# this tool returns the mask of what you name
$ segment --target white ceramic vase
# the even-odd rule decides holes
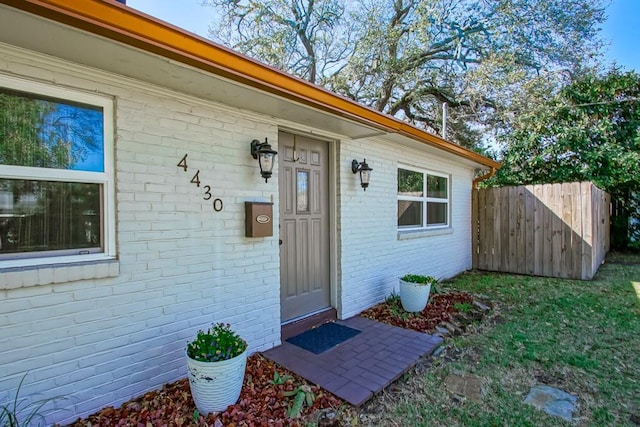
[[[192,359],[186,354],[187,362],[188,376],[191,393],[198,410],[202,415],[224,411],[227,407],[236,403],[241,391],[246,367],[247,355],[247,349],[243,353],[231,359],[215,362],[203,362]]]
[[[420,284],[404,281],[400,278],[400,298],[403,309],[409,312],[419,312],[425,309],[430,294],[431,284]]]

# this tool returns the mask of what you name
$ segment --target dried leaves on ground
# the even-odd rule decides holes
[[[187,379],[164,385],[161,390],[151,391],[140,397],[124,404],[119,408],[108,407],[95,414],[71,424],[72,427],[107,426],[127,426],[146,427],[165,426],[169,427],[206,426],[288,426],[305,425],[301,420],[309,414],[324,408],[337,408],[343,405],[342,401],[324,390],[310,384],[303,379],[276,365],[259,354],[248,357],[246,373],[242,390],[238,403],[229,407],[222,413],[205,417],[197,413],[191,396]],[[312,406],[304,405],[297,417],[288,417],[288,411],[293,407],[296,397],[295,391],[301,387],[305,390],[310,390],[314,398]]]
[[[119,408],[108,407],[84,419],[76,421],[71,427],[107,426],[166,427],[207,426],[219,427],[226,426],[292,426],[305,425],[308,421],[319,426],[331,426],[357,423],[356,411],[338,398],[281,367],[259,354],[248,357],[245,379],[239,401],[220,414],[205,416],[198,414],[192,399],[187,378],[165,385],[162,389],[149,392],[124,404]],[[420,313],[408,313],[402,309],[399,297],[390,297],[386,301],[363,312],[361,316],[401,327],[423,332],[432,333],[440,331],[440,335],[448,335],[464,329],[465,325],[478,318],[487,307],[476,301],[469,293],[450,292],[432,295],[426,308]],[[297,390],[313,397],[313,404],[299,404],[302,400]]]
[[[434,333],[442,331],[445,335],[461,333],[467,324],[482,317],[482,312],[490,308],[486,305],[475,300],[471,294],[463,292],[449,292],[431,295],[425,309],[418,313],[408,313],[402,309],[400,298],[396,296],[389,297],[386,301],[362,312],[361,316],[393,325],[421,332]],[[444,333],[446,329],[449,333]]]

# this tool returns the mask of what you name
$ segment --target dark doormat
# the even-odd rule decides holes
[[[287,342],[314,353],[315,354],[320,354],[333,347],[359,334],[359,330],[335,323],[329,322],[318,327],[307,331],[293,337],[286,339]]]

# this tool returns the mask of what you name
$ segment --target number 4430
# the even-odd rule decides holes
[[[207,201],[211,200],[213,196],[211,193],[211,186],[207,185],[203,185],[204,193],[203,199]],[[184,172],[188,171],[187,159],[188,155],[186,153],[178,163],[176,166],[182,168]],[[223,203],[221,199],[215,198],[213,201],[213,209],[217,212],[223,211]],[[189,182],[195,184],[199,189],[201,185],[200,176],[200,169],[195,173]]]

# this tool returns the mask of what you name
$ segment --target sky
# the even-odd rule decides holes
[[[611,4],[607,9],[607,14],[608,18],[603,26],[602,33],[603,39],[611,43],[605,50],[606,54],[605,56],[609,63],[614,61],[628,70],[634,70],[640,73],[640,0],[613,0]]]
[[[640,73],[640,0],[612,0],[606,11],[608,18],[603,26],[601,34],[604,40],[608,45],[605,49],[605,60],[607,64],[614,62],[628,70],[634,70]],[[207,37],[209,25],[215,13],[214,7],[201,7],[202,0],[127,0],[127,5],[148,14],[199,35],[203,37]]]

